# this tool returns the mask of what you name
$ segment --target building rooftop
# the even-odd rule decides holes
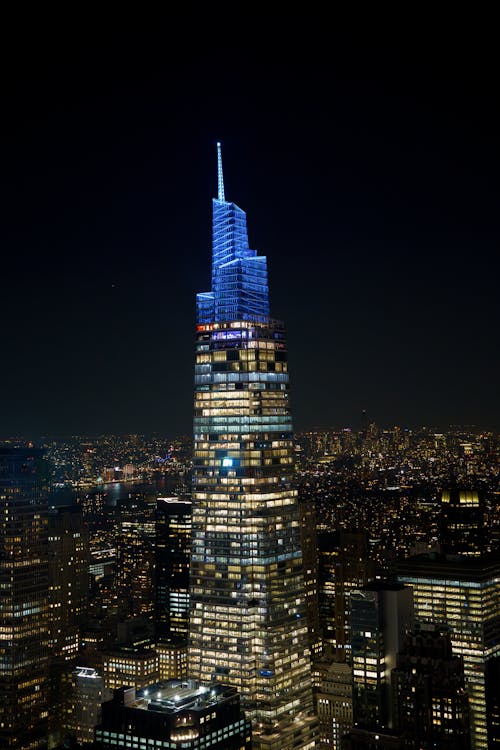
[[[170,714],[174,714],[186,710],[201,711],[235,696],[237,692],[233,687],[219,683],[214,683],[209,686],[201,686],[198,682],[191,680],[182,681],[178,680],[162,681],[137,691],[133,688],[120,688],[117,692],[122,691],[124,705],[132,708]]]

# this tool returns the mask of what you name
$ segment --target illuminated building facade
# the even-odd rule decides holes
[[[192,502],[175,496],[157,499],[156,520],[155,569],[155,625],[157,641],[187,641],[189,629],[189,582],[190,546],[192,519]]]
[[[251,726],[241,710],[239,696],[234,688],[218,683],[203,687],[191,680],[186,682],[174,681],[152,684],[140,691],[133,689],[116,690],[112,700],[102,704],[102,721],[95,731],[96,747],[102,750],[106,748],[114,749],[139,748],[143,750],[210,750],[247,750],[251,749]]]
[[[442,490],[441,498],[440,539],[443,553],[447,554],[479,556],[485,552],[484,505],[483,499],[479,492],[475,490],[460,488],[456,486]]]
[[[0,747],[18,750],[33,750],[46,746],[48,731],[48,577],[47,500],[42,479],[44,468],[40,452],[32,449],[0,448],[0,721]]]
[[[314,746],[315,719],[312,712],[312,695],[297,494],[293,479],[294,453],[288,389],[287,349],[283,324],[269,318],[266,258],[248,247],[245,212],[225,199],[219,146],[219,194],[213,205],[212,291],[197,295],[193,494],[193,526],[191,546],[191,609],[189,663],[190,674],[204,685],[214,679],[233,685],[240,692],[243,706],[253,722],[253,748],[271,747],[310,748]]]
[[[491,700],[489,689],[497,690],[498,685],[492,685],[488,679],[489,668],[500,656],[500,622],[499,611],[500,591],[500,558],[496,555],[489,555],[482,558],[459,556],[429,554],[412,557],[398,563],[398,579],[414,589],[415,619],[421,623],[449,624],[451,631],[451,640],[454,653],[463,657],[465,686],[469,695],[471,718],[471,745],[474,750],[485,749],[491,746],[492,723],[487,708]]]
[[[103,670],[104,686],[111,690],[122,687],[130,686],[139,689],[159,680],[159,672],[158,655],[154,649],[128,649],[124,648],[105,653],[103,659]]]
[[[48,518],[49,582],[49,611],[50,643],[52,655],[68,660],[76,656],[79,646],[79,625],[87,603],[89,583],[89,567],[88,534],[83,522],[82,510],[77,506],[50,507]]]

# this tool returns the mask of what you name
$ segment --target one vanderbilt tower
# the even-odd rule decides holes
[[[191,611],[189,661],[191,675],[207,684],[213,679],[236,686],[253,725],[253,748],[305,749],[314,747],[315,723],[313,711],[297,501],[294,479],[294,456],[285,334],[283,324],[270,317],[266,257],[249,248],[245,212],[225,198],[220,145],[218,144],[218,198],[213,200],[212,268],[211,291],[197,295],[192,548],[191,553]]]

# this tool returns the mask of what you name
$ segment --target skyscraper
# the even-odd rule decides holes
[[[162,497],[157,499],[156,517],[155,572],[155,632],[157,641],[178,641],[187,639],[189,627],[189,567],[191,524],[191,501],[178,497]]]
[[[422,624],[446,624],[450,626],[451,641],[454,653],[463,657],[465,681],[465,686],[470,698],[471,726],[471,745],[473,750],[482,750],[493,746],[492,739],[496,731],[491,720],[492,701],[491,690],[496,691],[498,685],[492,685],[489,676],[490,670],[500,657],[500,621],[498,609],[500,594],[500,557],[496,554],[479,557],[431,554],[413,556],[398,563],[398,579],[413,588],[416,621]]]
[[[205,684],[214,679],[231,684],[240,691],[243,707],[253,722],[253,748],[268,748],[275,745],[304,749],[314,747],[315,720],[312,711],[312,695],[297,498],[293,474],[293,436],[288,394],[287,350],[283,323],[269,318],[267,259],[249,248],[245,212],[225,198],[220,147],[218,143],[218,198],[213,200],[212,291],[197,295],[193,495],[193,525],[191,549],[191,610],[189,664],[191,675]]]
[[[44,469],[40,451],[30,449],[0,448],[0,747],[21,750],[33,750],[46,746],[48,709],[48,592],[47,499],[42,479]]]

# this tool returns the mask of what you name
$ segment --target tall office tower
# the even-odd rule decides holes
[[[442,550],[445,554],[451,554],[479,556],[485,552],[484,505],[483,499],[478,491],[455,486],[442,490],[441,501],[440,528],[440,539]]]
[[[434,626],[419,628],[408,634],[402,649],[397,656],[397,666],[392,671],[392,682],[394,713],[394,725],[408,750],[470,750],[470,724],[468,695],[465,691],[463,658],[453,654],[448,628]]]
[[[273,747],[313,748],[316,721],[312,711],[312,695],[300,533],[294,473],[293,435],[288,396],[287,351],[283,324],[269,318],[266,258],[248,247],[245,212],[225,198],[219,144],[218,151],[219,181],[218,199],[213,201],[212,291],[197,295],[197,342],[196,347],[193,490],[193,526],[191,548],[191,611],[189,664],[191,675],[204,684],[216,679],[233,685],[240,692],[243,706],[253,721],[253,746],[256,750]]]
[[[320,622],[324,643],[335,659],[351,663],[350,605],[350,594],[373,580],[375,576],[375,562],[369,558],[368,532],[341,530],[337,532],[326,531],[318,533],[319,567],[318,578]]]
[[[117,542],[117,575],[116,588],[120,610],[128,616],[141,616],[152,617],[154,608],[154,588],[153,584],[154,572],[154,521],[139,517],[134,520],[130,518],[122,519]]]
[[[88,598],[89,572],[88,533],[83,521],[83,516],[80,506],[50,507],[48,517],[48,569],[49,591],[49,647],[51,655],[49,673],[49,746],[62,739],[64,728],[65,712],[65,702],[71,683],[71,676],[78,653],[80,642],[79,624],[85,611]]]
[[[376,581],[351,594],[351,632],[354,691],[353,711],[355,724],[368,729],[379,729],[392,728],[391,671],[396,665],[396,657],[403,644],[407,631],[413,628],[413,594],[411,587],[396,583]]]
[[[189,630],[189,575],[192,516],[192,502],[179,497],[163,497],[157,499],[156,520],[155,564],[155,633],[157,641],[172,642],[187,641]]]
[[[47,740],[48,696],[48,596],[47,499],[44,486],[44,463],[39,451],[32,449],[0,448],[0,747],[21,750],[31,750],[44,747]]]
[[[473,750],[491,748],[491,725],[488,721],[487,707],[490,700],[488,674],[490,663],[500,657],[500,621],[498,603],[500,599],[500,559],[498,555],[489,555],[481,558],[460,556],[444,556],[431,554],[412,557],[398,563],[398,579],[414,589],[415,619],[421,623],[449,624],[451,631],[451,640],[454,653],[463,656],[466,689],[469,695],[471,714],[471,745]]]
[[[78,626],[85,611],[88,598],[89,572],[88,534],[83,522],[83,514],[78,506],[50,507],[48,518],[49,588],[49,628],[51,654],[67,661],[76,656],[79,646],[79,637]]]

